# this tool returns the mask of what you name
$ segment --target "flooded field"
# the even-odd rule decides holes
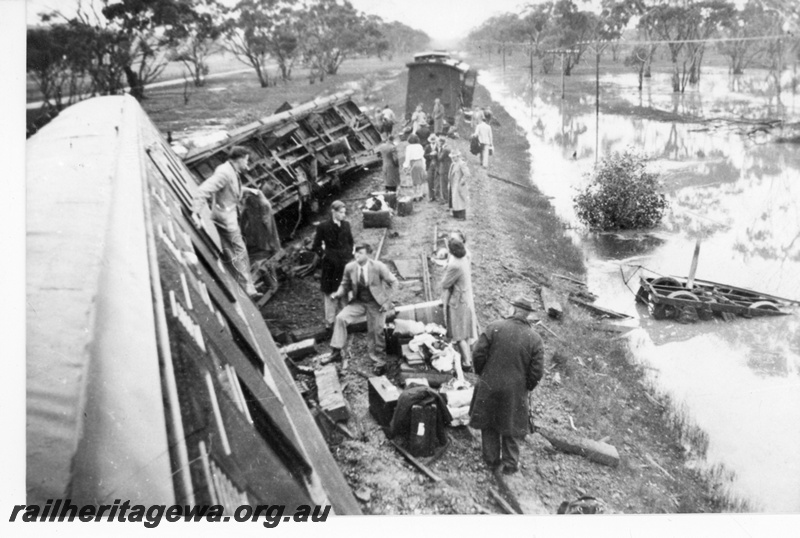
[[[707,458],[697,464],[708,467],[723,465],[729,472],[727,491],[758,512],[800,512],[800,341],[800,307],[785,317],[703,322],[693,325],[654,320],[633,301],[639,275],[626,282],[639,265],[664,275],[687,275],[696,239],[702,240],[697,277],[800,300],[800,148],[795,144],[775,143],[760,120],[775,118],[798,121],[800,98],[785,90],[779,105],[760,72],[732,81],[723,70],[706,69],[699,89],[688,89],[685,96],[672,95],[667,76],[654,76],[639,93],[634,75],[601,76],[601,113],[595,116],[594,77],[571,76],[565,81],[569,88],[562,101],[559,77],[531,80],[528,70],[482,70],[479,80],[512,115],[528,135],[532,154],[531,181],[550,197],[561,218],[572,226],[570,233],[585,252],[590,290],[599,295],[598,304],[632,315],[639,326],[629,337],[635,356],[651,368],[654,385],[667,394],[709,435]],[[660,173],[672,205],[661,226],[646,233],[592,234],[578,227],[572,206],[572,196],[599,157],[630,147],[652,158],[651,169]],[[500,160],[504,149],[496,148]]]

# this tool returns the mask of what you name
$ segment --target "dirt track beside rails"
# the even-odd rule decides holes
[[[588,495],[603,499],[611,513],[719,512],[737,509],[719,491],[710,478],[687,464],[702,446],[702,436],[691,436],[679,413],[672,412],[669,402],[648,392],[641,367],[631,363],[625,342],[614,334],[594,329],[597,320],[580,308],[567,303],[567,293],[581,291],[582,287],[553,274],[582,278],[582,255],[567,238],[548,200],[534,188],[524,189],[490,177],[468,156],[472,174],[467,221],[455,221],[440,203],[422,202],[415,204],[413,216],[394,218],[380,260],[415,259],[432,253],[435,228],[440,234],[457,229],[464,231],[473,257],[472,272],[478,318],[482,326],[507,312],[506,300],[521,292],[538,299],[540,286],[547,285],[563,295],[564,320],[551,321],[541,309],[539,316],[546,328],[536,327],[546,344],[546,373],[533,397],[537,422],[557,432],[569,432],[613,445],[619,452],[621,464],[614,469],[557,451],[540,434],[529,435],[522,447],[520,472],[507,481],[525,513],[554,513],[561,502]],[[351,361],[339,375],[352,414],[347,426],[356,439],[335,438],[330,448],[367,514],[438,514],[503,513],[488,490],[498,485],[480,460],[480,432],[466,427],[450,428],[451,446],[430,468],[444,480],[435,483],[406,462],[392,446],[367,409],[367,380],[356,371],[370,372],[363,334],[356,334],[351,345]],[[269,326],[290,330],[322,323],[322,305],[317,276],[283,282],[280,290],[262,310]],[[529,169],[528,145],[515,123],[482,87],[476,88],[476,104],[490,104],[496,120],[494,127],[496,155],[488,173],[518,184],[528,185]],[[374,92],[370,101],[389,104],[401,117],[405,98],[405,78],[404,74]],[[383,188],[379,169],[364,176],[330,199],[356,199]],[[348,202],[348,216],[356,241],[367,241],[377,246],[384,230],[362,228],[359,201]],[[404,280],[396,297],[396,305],[425,301],[421,280]],[[460,126],[461,139],[450,142],[468,155],[468,127]],[[437,298],[442,270],[431,263],[431,282]],[[386,376],[397,383],[398,364],[393,361]],[[300,239],[313,236],[313,225],[299,230]],[[324,219],[328,204],[323,204],[318,220]],[[355,96],[360,105],[364,96]],[[405,143],[400,144],[401,160]]]

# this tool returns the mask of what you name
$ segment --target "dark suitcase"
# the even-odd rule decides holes
[[[437,447],[437,437],[436,433],[437,423],[437,412],[436,405],[414,405],[411,409],[411,419],[408,443],[409,451],[414,457],[428,457],[433,455]]]
[[[377,377],[372,377],[368,379],[368,393],[369,411],[375,419],[381,426],[388,427],[392,419],[400,393],[399,389],[392,384],[384,375]]]

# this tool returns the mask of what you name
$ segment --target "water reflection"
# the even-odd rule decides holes
[[[746,113],[752,118],[773,117],[776,110],[754,74],[735,83],[737,93],[731,95],[731,83],[726,75],[704,72],[700,90],[675,97],[669,90],[669,75],[657,75],[638,93],[635,75],[602,76],[603,102],[607,109],[626,113],[603,113],[595,120],[593,95],[568,95],[563,102],[555,86],[512,73],[504,79],[492,72],[480,78],[529,135],[532,158],[532,181],[551,199],[558,215],[574,228],[576,221],[571,199],[594,163],[598,149],[602,155],[632,147],[651,157],[651,168],[661,174],[672,207],[659,228],[649,233],[592,234],[573,229],[572,236],[587,256],[587,280],[600,305],[636,316],[642,326],[632,344],[638,358],[656,368],[658,385],[686,404],[697,422],[710,435],[708,465],[721,462],[736,473],[730,490],[768,511],[800,511],[800,393],[800,311],[792,316],[683,325],[654,321],[634,304],[635,280],[628,289],[620,276],[619,262],[640,264],[666,275],[687,275],[696,238],[703,240],[697,277],[800,300],[800,153],[794,145],[772,143],[751,123],[734,123],[720,119]],[[788,95],[782,112],[794,111],[794,96]],[[690,124],[685,116],[702,116],[713,120]]]

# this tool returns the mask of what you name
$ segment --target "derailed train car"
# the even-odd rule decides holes
[[[294,107],[286,104],[271,115],[232,131],[227,139],[211,146],[190,151],[184,158],[186,164],[200,182],[209,177],[217,166],[226,160],[228,151],[235,145],[245,146],[251,150],[250,168],[243,175],[243,185],[263,190],[277,214],[289,207],[307,203],[312,206],[317,197],[332,187],[338,187],[343,179],[355,171],[377,165],[381,160],[374,150],[381,141],[380,134],[369,118],[362,112],[352,99],[353,91],[344,91]]]
[[[406,106],[406,120],[410,118],[417,105],[421,103],[425,112],[431,114],[434,101],[438,97],[445,108],[445,117],[450,124],[454,124],[454,118],[458,109],[471,107],[477,75],[476,71],[463,62],[452,58],[446,53],[440,52],[422,52],[414,55],[414,62],[407,63],[408,71],[408,80]]]
[[[122,499],[134,504],[222,505],[228,516],[240,505],[285,505],[288,516],[299,506],[330,505],[336,514],[359,513],[359,507],[331,455],[260,314],[221,263],[220,242],[207,210],[199,225],[189,215],[196,182],[137,103],[128,95],[93,98],[70,107],[27,141],[27,427],[27,503],[66,498],[78,505],[109,505]]]

